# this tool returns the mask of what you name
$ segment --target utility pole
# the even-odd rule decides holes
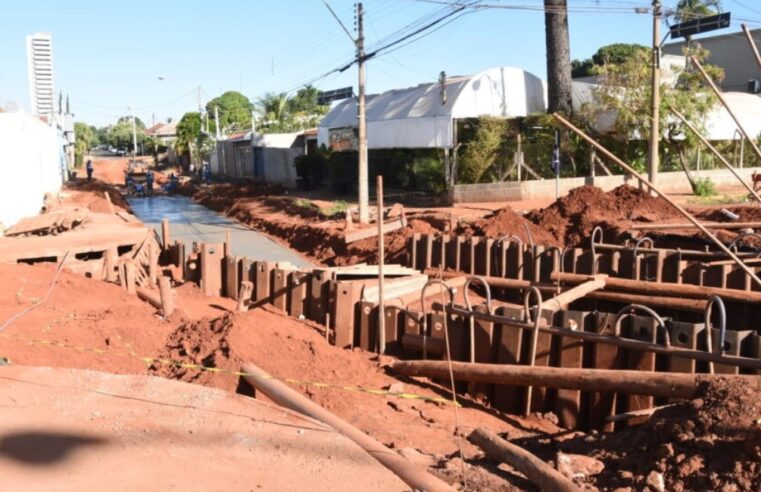
[[[357,4],[357,22],[358,36],[356,40],[358,69],[358,163],[359,187],[358,191],[359,197],[359,223],[364,224],[369,223],[369,200],[368,177],[368,156],[366,126],[365,69],[364,32],[364,16],[363,5],[361,2]]]
[[[133,142],[133,158],[137,157],[136,156],[137,148],[136,127],[136,121],[135,110],[134,106],[131,108],[132,112],[132,120]]]
[[[653,14],[652,62],[651,111],[651,124],[648,155],[648,176],[650,183],[657,186],[657,180],[659,164],[659,117],[660,95],[660,33],[661,11],[661,4],[659,0],[653,0],[652,4]]]
[[[220,134],[220,128],[218,110],[218,106],[215,106],[214,110],[215,114],[215,121],[216,139],[219,140],[221,135]]]

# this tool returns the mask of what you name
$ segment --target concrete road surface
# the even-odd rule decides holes
[[[229,231],[231,235],[232,251],[234,255],[247,257],[253,260],[276,261],[287,261],[298,267],[310,267],[310,263],[293,251],[274,241],[265,235],[250,229],[183,196],[156,196],[147,198],[127,198],[136,216],[147,225],[161,233],[161,222],[164,217],[170,220],[171,241],[180,240],[186,244],[186,251],[191,251],[193,242],[223,243],[225,236],[225,232]]]

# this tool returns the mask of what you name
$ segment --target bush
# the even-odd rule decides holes
[[[693,189],[695,195],[703,197],[711,196],[716,194],[716,188],[714,182],[710,178],[706,177],[704,178],[697,178],[694,180]]]

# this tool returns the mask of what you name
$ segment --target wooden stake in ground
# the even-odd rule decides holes
[[[383,201],[383,179],[382,175],[377,175],[377,197],[378,215],[377,219],[378,225],[378,317],[378,353],[384,354],[386,348],[385,315],[384,286],[384,267],[385,255],[384,232]]]
[[[380,443],[371,437],[302,395],[295,390],[282,383],[251,363],[245,363],[242,368],[245,380],[275,403],[323,422],[353,441],[379,462],[394,473],[403,481],[413,489],[432,492],[443,491],[451,492],[455,490],[447,484]]]
[[[165,252],[170,246],[171,237],[170,234],[170,227],[168,219],[164,218],[162,221],[162,247]]]
[[[162,315],[165,319],[166,318],[172,315],[175,309],[171,286],[171,282],[168,277],[162,276],[158,280],[161,303]]]
[[[744,270],[757,285],[761,288],[761,279],[726,246],[714,235],[682,207],[665,194],[656,189],[648,180],[639,175],[634,169],[617,157],[607,149],[557,113],[552,115],[562,124],[579,135],[581,137],[610,159],[620,166],[633,177],[649,188],[661,197],[709,238],[725,253],[736,262],[737,265]]]
[[[237,312],[244,312],[248,311],[248,302],[250,301],[253,290],[253,283],[250,281],[242,281],[240,287],[238,297]]]
[[[543,492],[576,492],[580,489],[569,479],[546,463],[527,451],[501,438],[483,427],[473,431],[467,439],[483,450],[487,457],[493,460],[506,463],[527,477],[529,481],[535,485]]]

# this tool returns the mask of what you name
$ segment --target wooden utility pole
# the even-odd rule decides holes
[[[648,154],[648,176],[650,183],[657,186],[657,180],[659,164],[659,117],[660,95],[660,36],[661,4],[659,0],[653,0],[652,4],[653,12],[652,64],[651,69],[652,82],[651,89],[651,124]]]
[[[761,68],[761,55],[759,55],[759,52],[751,33],[748,28],[746,24],[743,23],[741,26],[747,38],[751,48],[754,54],[755,60]]]
[[[357,22],[358,36],[356,40],[358,69],[358,164],[359,168],[358,172],[359,180],[358,186],[359,202],[359,223],[364,224],[369,223],[369,201],[368,178],[368,156],[366,126],[365,69],[364,32],[364,16],[363,5],[361,2],[357,4]]]
[[[378,230],[378,293],[379,297],[378,308],[378,353],[385,354],[386,344],[385,319],[384,284],[384,273],[385,253],[384,232],[383,228],[384,224],[383,209],[383,175],[378,175],[376,188],[378,210],[377,214]]]

